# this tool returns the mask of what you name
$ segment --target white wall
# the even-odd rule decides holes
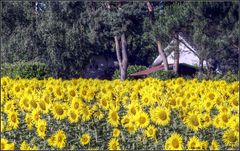
[[[179,63],[184,63],[192,65],[197,65],[199,64],[199,60],[197,56],[182,44],[180,44],[180,54]],[[168,56],[167,60],[168,58],[168,63],[171,64],[175,63],[174,62],[174,58],[173,60],[174,54],[174,52],[173,52]]]

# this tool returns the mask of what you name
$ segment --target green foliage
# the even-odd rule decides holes
[[[238,73],[239,74],[235,74],[230,71],[225,74],[208,73],[204,73],[196,75],[195,78],[199,79],[200,81],[205,80],[225,80],[227,82],[232,82],[239,81],[240,70]]]
[[[146,2],[88,2],[70,1],[66,2],[54,1],[43,1],[46,6],[46,10],[39,12],[35,11],[35,2],[23,1],[19,2],[6,1],[2,3],[2,33],[1,59],[3,63],[12,63],[20,61],[27,61],[34,60],[46,63],[51,69],[52,76],[66,78],[79,77],[92,56],[102,54],[115,54],[115,49],[113,35],[124,32],[126,35],[128,51],[128,58],[129,64],[136,64],[149,65],[156,58],[157,54],[156,39],[160,39],[162,44],[163,49],[167,46],[172,39],[174,34],[179,33],[188,41],[195,50],[200,60],[208,62],[212,58],[214,67],[210,70],[215,70],[217,66],[225,74],[228,70],[237,73],[238,69],[238,46],[239,20],[239,16],[238,12],[239,6],[237,2],[223,2],[219,3],[209,2],[198,2],[194,3],[184,2],[150,2],[154,7],[154,18],[148,11]],[[108,3],[111,8],[108,8]]]
[[[48,67],[45,63],[37,62],[17,62],[12,64],[8,63],[3,63],[1,66],[1,76],[8,76],[12,78],[16,78],[18,77],[31,79],[29,78],[36,78],[41,79],[46,78],[50,76],[50,71]]]
[[[150,74],[149,77],[158,78],[156,79],[165,80],[172,79],[177,77],[177,75],[172,71],[166,71],[160,70],[162,71],[158,71]]]
[[[228,74],[223,75],[221,79],[226,81],[229,82],[239,81],[239,76],[240,72],[237,73],[239,74],[233,74],[233,73],[229,71],[229,72],[226,73]]]
[[[127,74],[129,74],[127,75],[135,73],[139,71],[147,69],[147,67],[145,66],[134,65],[130,65],[127,70]],[[118,68],[117,71],[116,69],[112,78],[113,79],[119,79],[120,77],[120,72]],[[128,78],[129,80],[129,77]]]

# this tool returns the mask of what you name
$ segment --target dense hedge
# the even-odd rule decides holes
[[[199,74],[194,77],[200,80],[200,81],[203,80],[225,80],[227,82],[234,82],[239,80],[240,71],[236,74],[233,73],[229,71],[230,72],[228,72],[225,74],[208,73],[200,74]]]
[[[160,70],[162,71],[159,71],[149,74],[149,77],[158,78],[156,79],[165,80],[172,79],[177,77],[177,75],[172,71],[166,71]]]
[[[1,66],[1,77],[6,76],[10,76],[8,77],[14,78],[18,77],[30,79],[31,78],[36,78],[41,79],[46,78],[50,76],[50,71],[47,65],[44,63],[33,61],[29,61],[31,62],[17,62],[12,64],[8,63],[3,63]]]
[[[135,73],[139,71],[147,69],[147,67],[145,66],[131,65],[129,67],[128,65],[127,73],[128,75],[131,74]],[[120,77],[120,70],[119,69],[115,70],[115,71],[113,75],[113,78],[111,79],[119,79]]]

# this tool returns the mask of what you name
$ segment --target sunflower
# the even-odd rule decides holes
[[[33,125],[33,119],[31,114],[30,113],[26,113],[25,120],[25,122],[27,126],[28,130],[31,130]]]
[[[74,97],[71,102],[71,103],[70,107],[75,110],[78,111],[79,111],[82,105],[82,100],[76,97]]]
[[[38,109],[39,109],[41,113],[47,114],[49,110],[49,105],[43,100],[42,100],[38,102]]]
[[[220,117],[219,116],[215,116],[213,120],[213,126],[216,128],[221,128],[222,127]]]
[[[228,123],[230,118],[230,114],[226,112],[223,112],[218,115],[220,118],[221,128],[227,128]]]
[[[114,99],[110,101],[109,104],[109,108],[115,110],[117,110],[117,112],[120,108],[120,101],[118,99]]]
[[[239,98],[236,96],[235,96],[231,98],[230,101],[232,106],[238,108],[239,106]]]
[[[64,132],[65,131],[60,130],[59,129],[55,135],[54,144],[54,146],[60,149],[64,148],[66,144],[66,140],[67,142],[66,137],[66,136]]]
[[[130,100],[138,100],[139,98],[138,92],[134,91],[130,94]]]
[[[135,134],[137,130],[137,126],[131,122],[132,123],[129,123],[126,127],[126,128],[128,132],[128,133],[133,134]]]
[[[47,139],[49,145],[53,147],[55,146],[54,142],[55,144],[55,138],[56,140],[55,135],[52,135],[49,139],[48,137],[48,141]]]
[[[176,98],[169,98],[168,102],[171,108],[177,108],[180,100]]]
[[[12,92],[13,90],[13,94],[18,95],[21,93],[21,89],[20,85],[15,84],[13,87]]]
[[[189,113],[186,120],[186,125],[191,129],[195,131],[198,131],[199,128],[201,128],[200,118],[198,114],[193,112],[189,112]]]
[[[68,90],[68,98],[73,98],[77,96],[77,92],[76,88],[72,87],[71,86]]]
[[[182,150],[183,148],[183,141],[181,135],[177,134],[179,133],[173,132],[175,133],[172,133],[170,137],[166,140],[165,145],[165,150]]]
[[[133,102],[127,106],[128,110],[128,114],[131,115],[136,115],[140,108],[140,106],[136,103]]]
[[[1,138],[1,150],[15,150],[15,146],[14,143],[9,143],[7,139],[3,138]]]
[[[54,95],[56,99],[63,99],[64,95],[63,91],[61,90],[64,89],[59,86],[56,86],[53,91],[54,91]]]
[[[149,125],[145,133],[146,133],[147,137],[152,138],[156,138],[156,134],[157,128],[156,129],[153,125]]]
[[[201,147],[203,150],[207,150],[208,148],[208,142],[206,141],[202,141],[201,143]]]
[[[4,138],[1,138],[1,150],[7,150],[8,140]]]
[[[77,111],[73,109],[70,109],[68,112],[68,119],[70,123],[77,123],[79,120],[79,115]]]
[[[147,127],[149,124],[149,118],[148,114],[142,111],[140,112],[138,112],[136,116],[136,120],[137,124],[138,127],[143,128]]]
[[[103,119],[104,115],[103,112],[99,109],[98,109],[94,112],[93,116],[99,120]]]
[[[132,118],[128,115],[124,115],[126,116],[123,116],[121,122],[122,126],[126,128],[129,123],[130,123],[131,119]]]
[[[31,146],[25,141],[23,141],[20,146],[20,150],[31,150]]]
[[[169,124],[170,120],[170,110],[166,108],[162,108],[158,107],[154,109],[150,109],[150,113],[152,121],[157,124],[160,125],[165,126]]]
[[[194,150],[192,149],[197,149],[198,150],[202,149],[201,141],[200,141],[198,137],[194,136],[190,138],[187,143],[187,149]]]
[[[82,86],[80,89],[80,97],[85,98],[86,94],[87,96],[88,87],[86,86]]]
[[[203,106],[205,110],[209,112],[212,108],[214,104],[212,103],[215,103],[211,100],[209,99],[205,99],[207,100],[203,101]]]
[[[212,124],[212,120],[210,115],[206,113],[205,113],[201,115],[200,116],[202,128],[206,128],[210,126]]]
[[[235,115],[231,117],[228,123],[229,126],[230,124],[230,128],[236,132],[239,133],[239,117],[236,115]]]
[[[208,100],[209,98],[212,102],[215,98],[215,94],[212,92],[210,92],[206,95]]]
[[[37,99],[31,98],[29,102],[30,106],[30,110],[38,109],[38,101],[35,100]]]
[[[233,130],[228,130],[225,132],[224,133],[222,137],[222,139],[225,145],[228,146],[233,147],[237,147],[239,144],[239,134],[234,132]]]
[[[80,137],[80,141],[82,145],[86,145],[90,142],[91,136],[88,134],[83,134],[81,138]]]
[[[213,139],[210,146],[209,145],[210,149],[211,150],[219,150],[219,146],[218,142],[214,139]]]
[[[82,116],[82,121],[85,122],[89,121],[90,120],[92,115],[92,111],[89,106],[85,105],[84,104],[81,110],[80,109],[80,113]]]
[[[54,103],[52,107],[52,113],[54,118],[58,120],[62,120],[63,119],[67,116],[67,112],[66,105],[62,103],[57,103],[59,102],[55,103]]]
[[[116,128],[114,128],[112,134],[113,137],[118,137],[120,134],[120,130]]]
[[[147,106],[151,105],[152,101],[152,97],[151,99],[150,97],[146,95],[144,96],[143,96],[141,100],[142,104],[142,106]]]
[[[104,97],[100,99],[98,104],[100,108],[102,108],[104,110],[108,110],[109,106],[109,103],[107,98],[105,97]]]
[[[47,122],[44,120],[39,120],[37,123],[37,133],[40,138],[44,139],[45,135],[46,137]]]
[[[18,112],[14,111],[12,111],[8,113],[8,122],[9,126],[13,128],[13,129],[17,129],[19,125],[19,121],[20,123],[18,116]]]
[[[87,95],[85,95],[86,101],[90,102],[90,101],[94,99],[95,93],[94,89],[92,87],[87,91]]]
[[[32,111],[31,115],[34,123],[38,123],[36,122],[41,119],[41,116],[40,111],[39,111],[35,109],[35,110]]]
[[[10,101],[6,101],[5,105],[4,103],[4,107],[3,111],[6,113],[8,113],[15,110],[16,109],[15,105],[15,101],[13,100],[8,100]]]
[[[119,116],[117,111],[115,110],[110,110],[108,116],[108,121],[113,127],[117,127],[119,124]]]
[[[26,96],[26,95],[22,97],[19,102],[20,108],[24,111],[30,111],[31,108],[30,103],[30,96]]]
[[[181,99],[180,101],[180,105],[179,105],[183,110],[187,109],[188,105],[188,103],[187,99]]]
[[[120,145],[118,141],[119,140],[115,138],[111,138],[109,142],[108,143],[108,149],[111,150],[121,150]]]

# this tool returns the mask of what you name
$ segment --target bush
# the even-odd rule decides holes
[[[37,62],[29,61],[31,62],[17,62],[12,64],[10,63],[3,63],[1,67],[1,77],[6,76],[8,76],[12,78],[16,78],[18,77],[30,79],[31,78],[35,78],[42,79],[50,76],[50,71],[48,67],[45,63]]]
[[[159,71],[149,74],[149,77],[156,78],[162,80],[166,80],[175,78],[178,76],[172,71],[166,71],[160,70],[162,71]]]
[[[226,74],[206,73],[208,74],[204,73],[201,74],[199,72],[198,74],[195,78],[199,79],[200,81],[205,80],[225,80],[227,82],[231,82],[238,81],[240,72],[237,74],[233,74],[233,73],[229,71],[230,72],[227,72]]]
[[[238,74],[234,74],[231,72],[227,72],[226,74],[221,76],[219,75],[215,76],[214,79],[215,80],[224,80],[228,82],[231,82],[238,81],[239,77],[239,72]]]
[[[130,65],[127,70],[127,74],[129,74],[127,75],[135,73],[139,71],[147,69],[147,67],[145,66],[134,65]],[[120,77],[120,71],[118,68],[117,71],[116,69],[112,78],[113,79],[119,79]],[[129,77],[128,78],[129,80]]]

